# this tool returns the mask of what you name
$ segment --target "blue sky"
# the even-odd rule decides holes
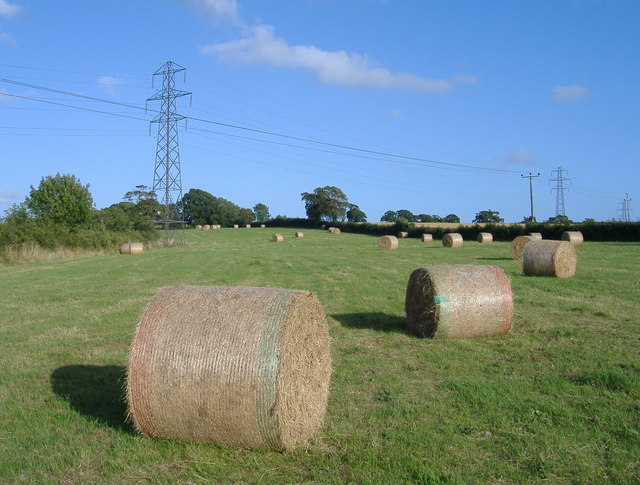
[[[565,214],[575,221],[619,219],[623,199],[630,194],[633,221],[639,219],[640,175],[640,61],[640,1],[632,0],[436,0],[159,0],[149,1],[93,0],[0,0],[0,167],[0,212],[23,199],[43,176],[69,172],[90,186],[97,209],[114,204],[138,184],[152,185],[156,145],[156,124],[149,128],[156,102],[144,113],[145,100],[157,91],[151,87],[151,75],[169,59],[186,68],[186,82],[178,75],[175,87],[193,94],[177,100],[178,112],[191,119],[180,127],[180,151],[183,191],[197,187],[246,207],[265,202],[273,215],[306,216],[300,194],[325,185],[336,185],[375,222],[388,210],[408,209],[416,214],[456,214],[469,223],[481,209],[498,211],[507,222],[517,222],[530,214],[529,181],[521,175],[541,173],[534,181],[535,216],[542,221],[556,214],[555,170],[562,167],[568,189],[564,191]]]

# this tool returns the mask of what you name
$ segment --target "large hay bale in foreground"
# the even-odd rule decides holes
[[[295,238],[302,238],[304,237],[304,233],[300,232],[295,232],[295,235],[294,233]]]
[[[570,242],[573,245],[582,245],[584,242],[583,234],[579,231],[564,231],[561,237],[561,240]]]
[[[331,367],[328,330],[324,311],[312,292],[274,288],[177,286],[163,289],[149,303],[136,329],[127,369],[127,397],[130,415],[136,429],[149,437],[204,442],[233,447],[290,450],[306,442],[322,424],[325,415]]]
[[[510,247],[510,253],[515,260],[521,260],[526,245],[530,243],[534,238],[530,236],[518,236],[512,240]]]
[[[562,278],[572,277],[575,273],[577,261],[576,251],[573,245],[567,241],[541,240],[532,240],[525,248],[522,257],[522,270],[524,275],[529,276],[552,276]]]
[[[442,243],[444,247],[461,247],[463,244],[463,238],[461,234],[457,233],[449,233],[444,235],[442,239]]]
[[[125,244],[120,247],[120,254],[131,254],[133,255],[142,254],[144,250],[144,244],[139,242],[129,243]]]
[[[398,239],[394,236],[389,235],[385,235],[378,239],[378,248],[384,250],[394,250],[398,248],[399,244]]]
[[[441,265],[418,268],[411,275],[407,286],[405,306],[409,331],[421,337],[473,337],[507,333],[511,329],[513,314],[512,292],[509,279],[501,269],[495,266],[465,265]]]
[[[477,239],[478,243],[483,244],[491,243],[493,242],[493,238],[492,233],[484,232],[482,232],[478,234]]]
[[[283,242],[284,239],[282,235],[280,234],[273,234],[272,237],[272,241],[275,242]]]
[[[422,234],[422,242],[431,242],[433,241],[433,237],[432,234]]]
[[[543,238],[541,233],[537,232],[532,232],[528,234],[531,237],[536,240],[542,240]]]

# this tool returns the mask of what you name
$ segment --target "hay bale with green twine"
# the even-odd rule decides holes
[[[431,242],[433,241],[433,237],[432,234],[428,234],[424,233],[426,234],[422,234],[421,238],[422,242]]]
[[[579,231],[564,231],[560,240],[569,242],[573,245],[582,245],[584,242],[583,234]]]
[[[237,448],[291,450],[307,442],[321,426],[325,416],[331,367],[328,329],[324,312],[316,296],[312,292],[274,288],[177,286],[163,289],[149,303],[137,327],[127,367],[127,397],[129,414],[136,429],[148,437],[210,443]]]
[[[509,279],[501,269],[495,266],[467,265],[440,265],[420,268],[413,271],[408,282],[405,302],[408,330],[419,337],[459,337],[464,338],[508,333],[512,327],[513,311],[512,293]]]
[[[378,239],[378,248],[384,250],[394,250],[398,248],[399,244],[398,239],[394,236],[389,235],[385,235]]]
[[[530,236],[526,236],[522,235],[517,237],[513,239],[510,245],[510,253],[513,258],[517,260],[521,260],[526,245],[530,243],[534,238]]]
[[[480,232],[477,237],[477,239],[478,243],[483,244],[491,243],[493,242],[493,238],[492,233],[484,232]]]
[[[120,247],[120,253],[125,254],[136,255],[144,253],[144,244],[139,242],[133,242],[131,243],[126,243]]]
[[[561,278],[566,278],[574,276],[576,270],[577,260],[577,255],[573,244],[567,241],[541,240],[533,240],[525,247],[522,259],[522,271],[525,276],[551,276]]]
[[[541,233],[537,232],[532,232],[528,234],[531,237],[536,240],[542,240],[543,238]]]
[[[442,239],[442,243],[444,247],[452,247],[454,248],[463,246],[463,238],[461,234],[457,233],[446,233]]]
[[[280,234],[273,234],[272,237],[272,241],[275,242],[283,242],[284,239],[282,235]]]

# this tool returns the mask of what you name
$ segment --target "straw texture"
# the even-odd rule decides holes
[[[513,314],[512,292],[509,279],[501,269],[495,266],[465,265],[442,265],[418,268],[411,274],[407,287],[405,306],[409,331],[420,337],[473,337],[507,333],[511,329]]]
[[[290,450],[306,442],[322,424],[325,415],[331,366],[328,331],[324,311],[312,292],[272,288],[179,286],[164,289],[151,300],[137,327],[127,369],[127,396],[130,416],[136,429],[149,437],[204,442],[233,447]]]
[[[542,240],[543,238],[541,233],[537,232],[532,232],[528,234],[528,235],[534,239],[538,240]]]
[[[398,239],[394,236],[389,235],[385,235],[378,239],[378,248],[384,250],[394,250],[398,248],[399,244]]]
[[[144,250],[144,243],[134,242],[125,244],[120,247],[120,254],[129,254],[133,255],[142,254]]]
[[[572,277],[575,273],[577,262],[577,257],[575,248],[570,242],[566,241],[542,240],[533,240],[525,247],[522,259],[522,270],[524,275],[529,276],[552,276],[562,278]]]
[[[485,232],[480,232],[477,237],[477,241],[481,244],[493,243],[493,237],[491,233]]]
[[[422,242],[431,242],[433,241],[433,237],[432,234],[422,234]]]
[[[272,241],[275,242],[283,242],[284,239],[282,235],[280,234],[273,234],[272,237]]]
[[[513,258],[517,260],[521,260],[526,245],[530,243],[534,238],[530,236],[518,236],[512,240],[510,247],[510,252]]]
[[[570,242],[573,245],[582,245],[584,242],[583,234],[579,231],[566,231],[561,235],[561,240]]]
[[[463,238],[461,234],[457,233],[449,233],[444,235],[442,239],[442,243],[444,247],[461,247],[463,244]]]

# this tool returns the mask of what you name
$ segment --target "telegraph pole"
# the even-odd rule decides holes
[[[539,177],[540,173],[534,174],[530,173],[527,175],[521,174],[521,177],[525,178],[529,178],[530,194],[531,218],[530,216],[530,218],[531,222],[535,222],[534,209],[533,187],[533,178]]]
[[[564,195],[564,191],[566,188],[564,183],[570,181],[570,179],[565,178],[564,174],[568,172],[560,167],[559,167],[551,173],[556,174],[556,178],[550,180],[550,182],[556,182],[556,187],[551,189],[556,191],[556,216],[566,216],[565,210]]]
[[[161,101],[161,108],[158,114],[150,123],[158,123],[157,147],[155,161],[153,188],[154,192],[161,197],[162,211],[157,214],[156,222],[160,223],[164,228],[163,245],[170,245],[172,237],[172,224],[178,224],[184,229],[184,218],[177,205],[182,196],[182,191],[177,122],[186,118],[176,112],[176,98],[187,95],[192,93],[175,89],[175,74],[184,71],[186,76],[186,69],[178,64],[168,61],[154,73],[152,79],[162,74],[162,88],[153,96],[146,101]]]

